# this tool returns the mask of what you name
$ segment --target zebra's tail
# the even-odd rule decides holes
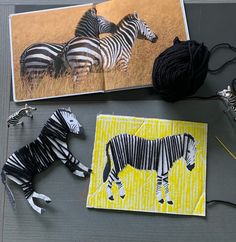
[[[65,53],[66,52],[68,48],[68,43],[70,42],[66,43],[64,47],[60,53],[55,57],[51,66],[51,70],[52,69],[50,74],[52,74],[54,78],[58,78],[59,77],[63,74],[65,73],[66,69],[65,63],[64,59]]]
[[[103,176],[103,182],[107,182],[106,181],[109,175],[111,168],[111,161],[110,156],[108,151],[110,144],[110,142],[108,142],[106,146],[106,151],[107,161],[106,165],[104,169]]]
[[[3,183],[5,186],[9,199],[10,202],[14,210],[16,208],[16,204],[15,199],[11,190],[7,183],[7,179],[6,174],[2,169],[1,176],[1,178]]]
[[[53,77],[56,78],[60,77],[63,73],[65,70],[64,62],[62,56],[63,56],[61,53],[59,54],[55,57],[53,61],[52,68]]]

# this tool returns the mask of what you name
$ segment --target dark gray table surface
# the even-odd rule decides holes
[[[17,11],[33,10],[62,5],[65,1],[51,0],[50,4],[45,0],[41,1],[39,7],[37,0],[1,0],[0,5],[1,30],[0,73],[0,166],[2,166],[8,155],[37,136],[45,121],[57,107],[70,106],[85,128],[85,137],[81,138],[72,135],[69,140],[71,151],[87,165],[91,164],[95,127],[96,115],[100,113],[146,117],[184,120],[205,122],[209,123],[207,169],[207,200],[220,199],[236,202],[236,161],[229,156],[216,141],[215,136],[220,137],[232,151],[236,153],[235,141],[236,125],[227,116],[223,114],[224,106],[220,101],[211,100],[205,101],[194,100],[184,101],[172,104],[161,101],[150,88],[104,94],[98,94],[33,102],[38,109],[33,122],[26,120],[24,128],[6,129],[6,120],[8,115],[23,105],[12,102],[11,90],[10,57],[8,27],[8,15]],[[65,242],[76,241],[84,242],[95,241],[192,241],[236,241],[236,208],[220,205],[208,206],[206,218],[129,212],[119,212],[104,210],[86,209],[86,202],[89,180],[81,180],[71,175],[62,164],[56,163],[48,170],[36,178],[38,191],[51,197],[53,202],[46,207],[47,211],[42,217],[36,214],[29,206],[19,188],[11,183],[17,204],[17,210],[13,211],[4,192],[4,187],[0,184],[0,241],[8,242],[21,241],[61,241]],[[186,1],[185,5],[191,38],[203,42],[209,47],[221,42],[229,42],[236,47],[236,35],[235,31],[236,15],[236,1],[228,1],[232,3],[206,3],[211,1],[194,1]],[[198,91],[197,95],[211,95],[226,87],[236,75],[236,68],[233,64],[217,76],[209,75],[203,87]],[[216,66],[236,54],[229,51],[220,51],[211,61],[211,66]],[[87,0],[79,1],[68,0],[66,4],[72,4],[85,3]]]

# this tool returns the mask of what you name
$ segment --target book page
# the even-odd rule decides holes
[[[111,91],[117,89],[128,89],[138,87],[150,86],[152,83],[151,77],[153,64],[156,57],[167,48],[172,45],[175,37],[178,36],[180,40],[184,40],[188,39],[188,32],[185,20],[185,16],[183,6],[181,0],[143,0],[139,1],[133,0],[125,1],[127,0],[113,0],[106,3],[103,3],[97,6],[99,14],[105,16],[110,20],[117,24],[128,14],[138,13],[139,18],[144,21],[149,26],[151,31],[157,35],[158,39],[156,43],[153,43],[143,38],[141,39],[136,39],[132,48],[131,49],[131,56],[128,62],[128,67],[126,72],[121,70],[116,66],[109,71],[105,72],[105,91]]]
[[[104,91],[104,76],[102,72],[98,73],[90,73],[86,76],[74,81],[73,74],[69,67],[66,74],[55,79],[52,75],[46,73],[41,76],[39,62],[40,61],[43,68],[48,59],[48,53],[43,52],[43,46],[35,48],[26,53],[26,56],[21,64],[21,61],[24,51],[31,46],[38,43],[63,44],[74,38],[75,30],[78,23],[87,10],[93,8],[93,5],[70,7],[47,10],[18,14],[14,14],[10,16],[12,63],[13,86],[14,92],[14,97],[15,101],[33,100],[61,96],[77,95],[79,94],[99,92]],[[38,71],[32,71],[28,65],[27,69],[25,66],[30,64]],[[23,70],[22,65],[24,64],[25,72],[30,71],[30,74],[26,73],[23,77]],[[54,51],[49,45],[50,50]],[[32,55],[36,56],[33,60]]]

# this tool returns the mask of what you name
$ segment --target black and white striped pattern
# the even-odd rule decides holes
[[[168,187],[168,172],[172,167],[174,162],[182,158],[186,161],[186,168],[191,171],[195,165],[196,143],[193,137],[189,134],[184,134],[169,136],[159,139],[153,140],[149,140],[136,136],[128,134],[120,134],[111,139],[107,144],[106,149],[107,163],[104,170],[103,177],[103,183],[108,179],[107,190],[107,195],[110,200],[114,200],[112,192],[112,183],[115,182],[119,189],[119,194],[121,198],[125,198],[125,189],[118,175],[127,165],[129,165],[137,169],[144,170],[153,170],[157,172],[157,190],[156,190],[158,201],[162,204],[164,201],[161,194],[162,185],[164,186],[166,198],[168,204],[173,204],[172,200],[170,199]],[[109,152],[109,147],[114,166],[111,169],[111,160]]]
[[[19,121],[24,117],[28,117],[33,118],[33,116],[32,112],[36,110],[38,110],[34,107],[29,106],[26,104],[25,103],[25,107],[14,113],[8,117],[7,122],[9,128],[11,124],[13,126],[19,125],[23,125],[23,121]]]
[[[130,14],[124,17],[117,26],[116,32],[112,35],[101,39],[91,38],[75,38],[68,42],[66,49],[63,56],[63,62],[66,66],[71,72],[74,78],[74,82],[85,76],[92,71],[108,71],[116,67],[123,71],[127,71],[128,65],[131,55],[131,51],[135,41],[137,38],[149,40],[154,43],[158,40],[156,35],[143,20],[139,19],[138,14],[134,13],[135,14]]]
[[[38,84],[36,83],[33,82],[42,78],[47,73],[51,74],[52,70],[51,69],[51,65],[56,56],[61,53],[66,44],[66,43],[59,44],[53,43],[37,43],[32,45],[25,49],[21,56],[20,60],[21,72],[21,76],[23,80],[27,81],[27,84]],[[113,33],[116,29],[116,25],[108,20],[101,16],[97,16],[97,12],[95,8],[92,8],[85,12],[85,13],[79,22],[76,28],[75,32],[75,36],[80,37],[84,36],[89,37],[99,38],[99,34],[104,33]],[[61,67],[61,72],[65,71]]]
[[[7,160],[2,169],[2,180],[6,187],[12,205],[15,206],[15,200],[6,182],[6,177],[18,184],[22,189],[31,207],[40,214],[45,211],[45,210],[34,204],[33,198],[38,198],[42,199],[46,202],[51,202],[50,198],[42,194],[39,194],[34,191],[33,179],[35,175],[40,173],[45,170],[56,160],[61,160],[69,169],[72,173],[80,177],[86,177],[92,171],[84,165],[69,151],[67,143],[67,137],[70,132],[77,134],[81,133],[82,127],[70,109],[58,109],[49,119],[46,123],[37,139],[31,143],[28,144],[12,154]]]
[[[225,89],[221,91],[218,92],[218,94],[225,102],[228,108],[227,109],[225,112],[227,112],[231,110],[235,113],[236,116],[236,92],[235,94],[233,90],[232,90],[230,86],[228,86],[227,89]],[[235,122],[236,121],[236,117],[234,117]]]

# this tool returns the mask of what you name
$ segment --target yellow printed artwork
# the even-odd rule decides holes
[[[87,207],[92,208],[110,209],[175,214],[205,216],[206,192],[206,163],[207,141],[207,124],[183,121],[178,121],[107,115],[98,115],[96,125],[96,132],[93,155],[92,171],[87,202]]]

